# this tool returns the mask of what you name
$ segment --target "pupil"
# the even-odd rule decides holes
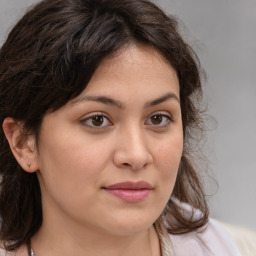
[[[154,115],[151,119],[152,123],[155,124],[160,124],[162,121],[162,117],[159,115]]]
[[[101,116],[96,116],[92,118],[92,121],[93,125],[98,126],[102,125],[103,123],[103,117]]]

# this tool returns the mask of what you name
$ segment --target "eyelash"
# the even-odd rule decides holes
[[[161,127],[159,128],[167,127],[172,121],[173,123],[173,121],[172,117],[168,114],[165,113],[167,112],[161,113],[163,112],[159,112],[155,113],[154,112],[151,116],[150,114],[149,120],[151,120],[151,124],[148,124],[153,126],[156,127]],[[159,118],[160,116],[161,120],[161,123],[164,119],[165,121],[163,125],[155,124],[152,123],[152,118],[154,117],[158,117]]]
[[[100,112],[98,113],[94,113],[88,116],[82,120],[81,121],[82,124],[88,127],[92,128],[101,129],[99,128],[104,128],[104,127],[112,125],[112,123],[106,115],[106,114]],[[102,118],[103,119],[103,123],[107,122],[105,121],[107,120],[110,125],[100,126],[95,125],[91,122],[93,122],[93,118],[97,118],[96,117]],[[92,124],[88,124],[89,121]]]
[[[84,125],[90,128],[101,129],[114,124],[110,121],[110,120],[106,115],[106,114],[100,112],[98,113],[94,113],[88,116],[82,120],[80,122]],[[155,113],[154,113],[149,116],[146,121],[145,124],[155,127],[160,128],[166,127],[173,121],[172,117],[168,114],[159,112]],[[163,125],[161,124],[155,124],[152,122],[152,118],[155,117],[160,117],[160,122],[165,121]],[[99,125],[98,126],[92,123],[93,122],[93,118],[98,118],[97,117],[102,118],[98,121],[103,122]],[[103,125],[106,121],[109,123],[107,125]],[[150,122],[147,121],[150,120]]]

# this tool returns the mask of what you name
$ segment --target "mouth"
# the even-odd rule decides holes
[[[109,186],[103,187],[104,190],[110,194],[117,197],[126,202],[133,203],[139,202],[142,201],[149,195],[153,188],[150,184],[144,181],[141,181],[137,182],[124,182],[113,184]]]

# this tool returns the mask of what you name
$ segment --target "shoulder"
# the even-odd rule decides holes
[[[232,225],[224,223],[221,223],[223,226],[232,237],[238,247],[240,251],[243,256],[256,256],[256,232],[253,231],[249,229]]]
[[[7,252],[5,249],[1,248],[0,249],[0,256],[15,256],[15,253],[11,252]]]
[[[170,234],[169,237],[170,237],[174,253],[175,256],[184,256],[182,255],[191,256],[242,256],[235,241],[231,235],[224,227],[221,223],[213,219],[209,219],[207,225],[198,230],[188,233],[180,235],[174,235]],[[202,218],[203,213],[197,209],[195,209],[189,205],[185,203],[181,202],[174,198],[171,200],[175,200],[179,205],[183,215],[189,219],[198,220]]]
[[[13,252],[7,251],[1,247],[0,248],[0,256],[27,256],[27,250],[25,245],[22,246],[15,251],[14,250]]]
[[[205,255],[214,256],[220,256],[218,255],[227,256],[242,256],[230,234],[226,231],[222,225],[216,221],[212,219],[210,219],[207,226],[203,229],[199,231],[189,232],[191,233],[180,235],[169,235],[172,242],[173,248],[175,255],[180,256],[184,255],[189,256],[207,256]]]

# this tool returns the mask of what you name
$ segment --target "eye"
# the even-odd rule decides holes
[[[99,113],[100,114],[93,114],[89,116],[82,120],[81,121],[82,124],[88,127],[95,128],[101,128],[112,125],[112,124],[108,118],[104,115]]]
[[[172,120],[171,116],[166,114],[161,113],[158,113],[151,115],[147,121],[146,120],[146,124],[154,126],[165,127],[163,126],[168,126],[168,125]]]

